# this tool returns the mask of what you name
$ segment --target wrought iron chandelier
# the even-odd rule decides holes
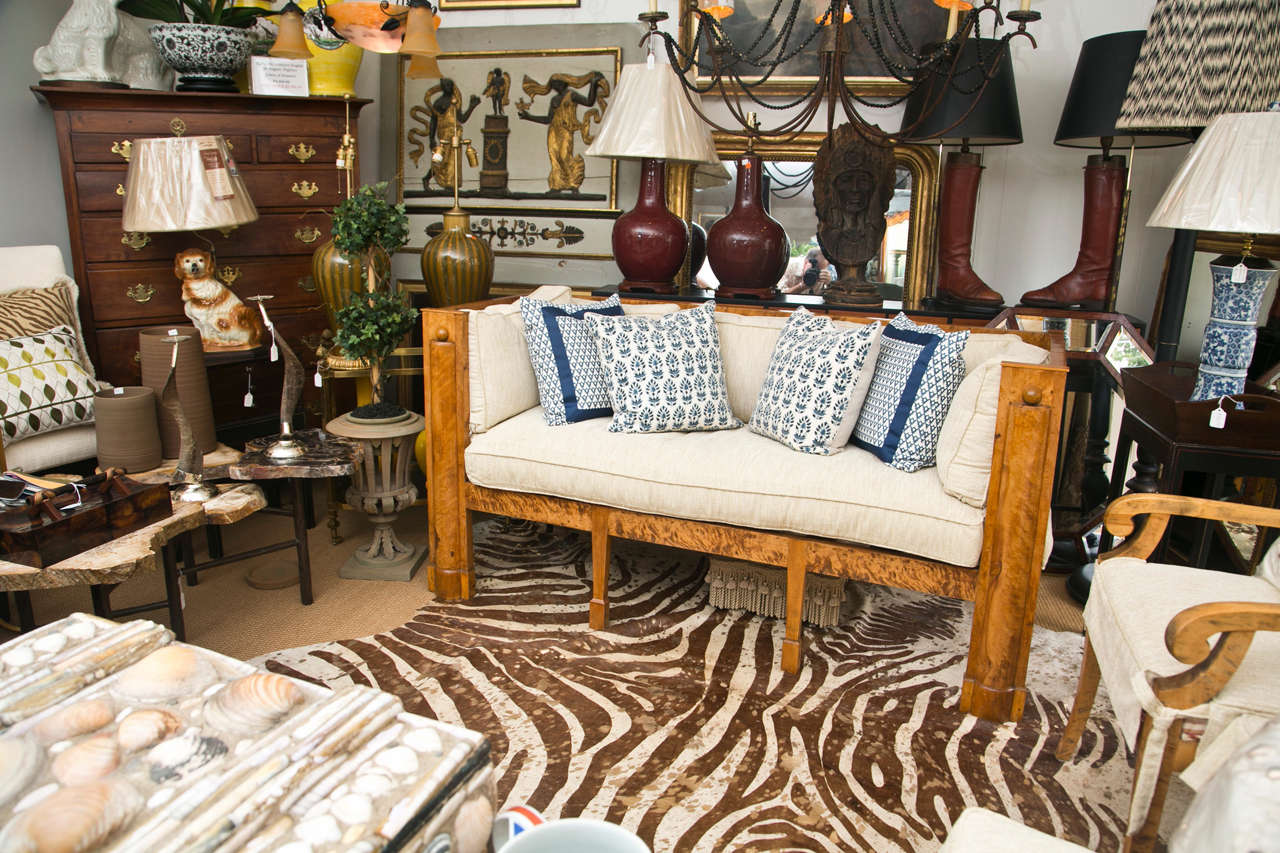
[[[686,51],[670,34],[656,29],[667,13],[651,10],[638,16],[651,27],[645,41],[657,37],[664,40],[668,57],[699,116],[717,130],[773,140],[788,140],[807,130],[826,104],[826,129],[829,134],[839,112],[867,139],[883,144],[916,139],[913,132],[925,124],[949,88],[970,95],[984,90],[1008,55],[1008,42],[1021,35],[1036,45],[1027,25],[1040,19],[1040,13],[1030,9],[1030,0],[1020,0],[1018,7],[1002,13],[1000,0],[932,0],[950,15],[946,39],[916,46],[900,16],[898,0],[775,0],[771,10],[745,45],[732,41],[721,20],[733,13],[733,3],[688,0],[694,35]],[[900,84],[897,95],[868,97],[847,81],[844,70],[855,39],[859,53],[873,59],[882,75]],[[797,58],[817,52],[819,73],[802,94],[781,97],[765,95],[780,68]],[[893,107],[923,87],[928,87],[925,110],[894,134],[887,133],[864,114],[865,109]],[[719,95],[739,127],[726,127],[707,115],[694,95]],[[772,127],[761,127],[756,114],[780,116]],[[982,35],[977,52],[960,50],[963,44]],[[1007,20],[1018,26],[998,37],[995,30]],[[806,21],[811,19],[819,26],[807,32]],[[951,125],[956,127],[967,118],[967,112]]]

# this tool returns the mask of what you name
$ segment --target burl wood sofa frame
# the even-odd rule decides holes
[[[593,585],[589,625],[601,630],[608,621],[608,568],[613,538],[642,541],[783,567],[787,570],[787,606],[781,667],[790,674],[798,671],[801,659],[801,616],[806,572],[881,584],[975,602],[970,645],[960,704],[962,710],[993,721],[1019,720],[1025,704],[1025,678],[1049,515],[1067,368],[1060,335],[1008,331],[1052,352],[1048,365],[1006,364],[1002,372],[997,425],[980,564],[975,570],[854,543],[635,512],[556,497],[478,487],[466,480],[463,455],[469,441],[468,313],[457,309],[423,310],[425,407],[428,426],[429,587],[444,600],[469,599],[475,587],[471,513],[479,511],[591,532]],[[717,311],[747,314],[781,314],[777,309],[718,305]],[[838,311],[832,315],[855,320],[870,315]],[[495,300],[465,307],[476,308],[509,300]],[[975,328],[978,324],[947,326],[943,328]]]

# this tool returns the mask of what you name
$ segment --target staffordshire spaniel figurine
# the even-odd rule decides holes
[[[175,274],[182,282],[182,297],[185,305],[184,312],[201,334],[206,349],[255,347],[264,339],[264,329],[257,313],[243,304],[234,293],[214,276],[214,259],[210,252],[197,249],[188,249],[177,254],[175,261]]]

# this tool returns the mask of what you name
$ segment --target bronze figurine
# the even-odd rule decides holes
[[[546,84],[540,84],[526,75],[521,88],[530,98],[552,93],[546,115],[533,115],[528,112],[533,103],[521,100],[516,103],[519,118],[547,125],[547,146],[550,163],[548,186],[551,192],[577,192],[585,178],[585,163],[583,157],[574,151],[576,133],[580,133],[585,144],[590,144],[593,139],[590,129],[591,121],[600,121],[606,108],[606,99],[610,92],[610,84],[602,72],[596,71],[581,75],[553,74]],[[579,106],[589,108],[582,118],[578,119],[577,110]],[[586,95],[575,90],[589,85]]]

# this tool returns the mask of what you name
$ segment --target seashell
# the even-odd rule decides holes
[[[305,698],[299,686],[286,677],[269,673],[256,673],[233,681],[204,704],[205,723],[217,729],[241,735],[253,735],[268,730],[283,718]]]
[[[77,853],[98,847],[114,831],[132,819],[142,805],[142,797],[126,782],[118,778],[59,790],[28,810],[17,815],[0,834],[0,849],[28,851],[43,853]]]
[[[376,798],[391,790],[396,785],[388,774],[380,771],[375,771],[370,773],[365,773],[357,777],[352,787],[355,792],[366,794]]]
[[[126,752],[134,752],[151,746],[171,736],[181,727],[181,720],[175,715],[167,711],[158,709],[145,709],[132,713],[121,721],[116,731],[116,738],[121,748]]]
[[[151,749],[145,759],[150,765],[149,774],[152,781],[158,784],[181,778],[227,753],[228,749],[224,742],[216,738],[202,736],[199,729],[189,729],[180,736],[163,741]]]
[[[313,819],[300,822],[295,828],[295,834],[301,839],[313,845],[322,845],[340,841],[342,833],[335,818],[330,815],[324,815]]]
[[[92,623],[85,621],[75,621],[65,627],[62,632],[69,640],[82,641],[91,638],[96,632],[96,628]]]
[[[35,789],[26,794],[23,798],[16,803],[13,810],[15,814],[18,812],[25,810],[37,804],[59,789],[60,785],[51,782]]]
[[[51,770],[54,777],[65,786],[83,785],[98,780],[114,771],[120,765],[120,750],[114,738],[109,735],[98,735],[74,745],[58,755],[51,764]]]
[[[433,728],[425,726],[408,732],[403,738],[403,743],[417,752],[438,755],[443,754],[443,746],[440,736]]]
[[[173,787],[162,787],[155,792],[146,802],[147,809],[151,810],[159,808],[168,803],[177,794],[177,790]]]
[[[417,755],[409,748],[402,746],[396,746],[380,752],[375,758],[375,763],[398,775],[407,775],[413,773],[418,767]]]
[[[312,845],[303,841],[293,841],[276,848],[276,853],[312,853],[313,849]]]
[[[52,632],[36,639],[32,644],[35,651],[44,655],[54,654],[61,650],[68,644],[68,638],[59,632]]]
[[[122,696],[141,701],[156,702],[171,701],[199,691],[217,680],[217,675],[212,665],[193,649],[181,646],[165,646],[153,652],[120,673],[112,690]]]
[[[37,774],[43,763],[43,756],[39,746],[33,741],[24,737],[0,738],[0,779],[0,807],[4,806],[12,799],[24,790]]]
[[[114,715],[113,707],[110,702],[102,699],[95,699],[77,702],[49,716],[34,727],[33,732],[36,738],[45,743],[53,743],[72,738],[95,731],[112,722]]]
[[[35,659],[34,651],[29,647],[25,645],[12,650],[0,657],[0,662],[9,668],[14,669],[22,668],[30,665]]]
[[[372,802],[368,797],[361,794],[348,794],[334,802],[332,808],[332,814],[338,821],[349,826],[368,823],[372,818],[373,811]]]

